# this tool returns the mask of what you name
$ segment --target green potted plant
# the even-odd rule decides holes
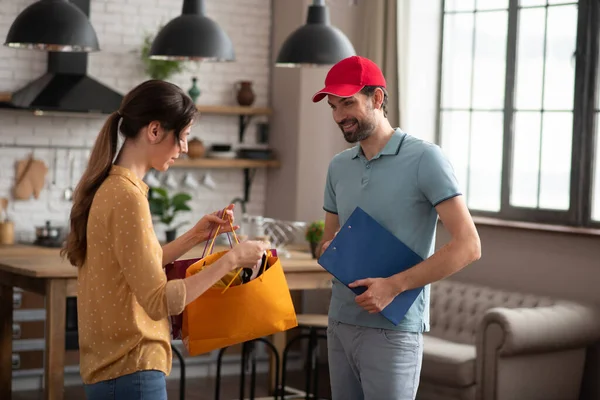
[[[174,74],[184,71],[184,65],[182,61],[170,60],[160,60],[150,59],[149,56],[150,49],[154,38],[150,33],[145,36],[141,51],[141,58],[144,64],[145,72],[150,78],[160,80],[166,80]],[[160,30],[162,27],[159,27],[159,32]]]
[[[324,220],[319,220],[311,223],[307,228],[305,234],[305,239],[309,242],[311,251],[313,258],[317,258],[317,248],[318,244],[322,241],[324,230]]]
[[[176,215],[180,212],[187,211],[191,211],[191,209],[188,205],[187,202],[191,200],[191,195],[184,193],[177,193],[171,197],[165,188],[150,188],[148,197],[151,214],[159,219],[160,222],[166,225],[167,229],[165,232],[167,242],[173,241],[176,237],[178,228],[185,224],[185,221],[176,225],[172,225]]]

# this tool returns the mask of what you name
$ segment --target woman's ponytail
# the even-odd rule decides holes
[[[61,251],[61,257],[67,257],[72,265],[81,267],[85,261],[87,246],[87,239],[86,235],[88,218],[94,196],[102,183],[107,178],[117,152],[118,138],[118,128],[121,117],[120,112],[113,112],[107,119],[98,136],[92,150],[88,164],[74,192],[73,201],[70,217],[70,230],[65,244]]]

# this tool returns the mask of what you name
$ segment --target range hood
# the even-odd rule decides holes
[[[87,74],[88,58],[88,52],[54,51],[48,51],[48,57],[47,72],[15,92],[11,93],[0,93],[0,107],[41,112],[99,113],[107,114],[119,109],[123,96],[119,93],[94,79]],[[89,6],[90,0],[76,0],[72,2],[82,10],[85,15],[89,18]],[[34,50],[17,50],[21,51],[36,51]]]
[[[48,52],[48,67],[46,73],[15,92],[1,97],[0,107],[36,111],[95,113],[111,113],[119,109],[123,96],[117,92],[87,75],[87,53]]]

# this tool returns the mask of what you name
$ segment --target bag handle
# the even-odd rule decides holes
[[[217,235],[218,236],[221,226],[219,225],[216,230],[213,237],[212,231],[208,234],[210,238],[212,235],[212,239],[210,242],[210,246],[208,239],[206,242],[202,257],[204,258],[208,246],[208,254],[212,254],[212,252]],[[236,244],[239,244],[239,240],[233,226],[231,218],[226,214],[226,209],[222,210],[222,215],[227,215],[227,220],[231,228],[231,233],[233,234]],[[259,278],[262,283],[264,272],[268,262],[268,257],[272,256],[272,253],[269,249],[266,253],[265,261],[262,266],[263,272]],[[236,275],[232,278],[227,286],[223,289],[222,294],[230,287],[233,282],[239,275],[244,268],[238,268]],[[230,243],[230,247],[233,248],[231,241],[231,238],[228,231],[227,235]]]
[[[220,228],[220,224],[213,236],[213,227],[209,234],[209,238],[205,243],[205,247],[202,254],[203,259],[207,254],[207,247],[208,249],[208,255],[212,254],[212,252],[217,235],[218,236]],[[231,219],[227,216],[228,221],[230,225],[236,244],[240,244],[238,238],[233,228]],[[229,241],[230,247],[233,247],[230,235],[228,231],[227,236]],[[226,207],[221,213],[220,217],[226,215]],[[208,246],[210,241],[210,247]]]

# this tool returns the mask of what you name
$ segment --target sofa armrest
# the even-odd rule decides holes
[[[484,316],[480,329],[483,334],[493,325],[498,326],[502,332],[503,339],[498,345],[497,350],[500,355],[510,355],[540,352],[582,347],[586,346],[600,339],[600,311],[591,307],[571,302],[560,302],[551,306],[528,308],[508,308],[498,307],[489,309]]]

